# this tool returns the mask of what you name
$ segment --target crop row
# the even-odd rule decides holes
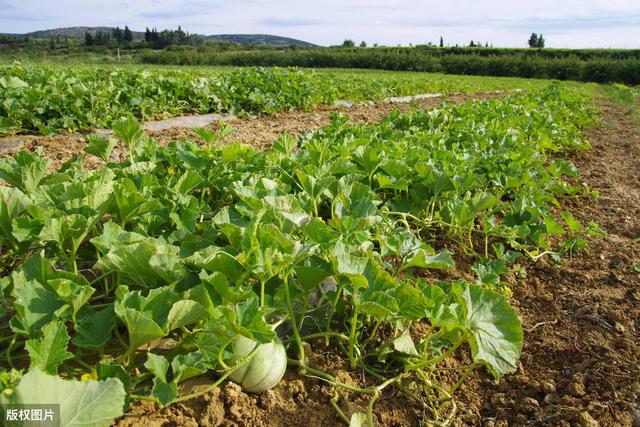
[[[236,144],[218,145],[219,134],[201,129],[202,145],[187,141],[160,147],[146,137],[133,117],[117,120],[113,130],[129,149],[129,159],[118,163],[110,160],[115,141],[90,136],[86,152],[105,161],[105,166],[87,172],[81,155],[48,175],[49,161],[37,153],[20,152],[12,159],[0,160],[0,220],[3,270],[11,272],[0,279],[2,331],[0,350],[10,370],[0,372],[0,402],[62,403],[62,425],[105,425],[128,409],[131,399],[150,399],[164,406],[194,396],[181,394],[181,382],[207,373],[217,379],[202,394],[230,376],[251,392],[274,386],[286,360],[280,350],[260,350],[266,345],[286,346],[288,363],[334,387],[371,396],[367,412],[352,415],[372,425],[375,400],[391,386],[423,406],[426,416],[439,423],[455,416],[454,392],[473,370],[484,366],[496,378],[515,370],[524,338],[519,318],[508,302],[510,291],[500,277],[516,265],[518,257],[562,256],[585,247],[584,235],[598,231],[594,225],[584,226],[558,208],[560,198],[585,193],[584,186],[570,184],[578,172],[570,162],[548,157],[586,147],[580,130],[594,121],[588,98],[555,84],[543,90],[487,101],[472,101],[435,110],[392,114],[377,125],[349,125],[345,116],[335,115],[331,124],[298,140],[282,136],[268,153]],[[345,358],[352,369],[366,373],[371,385],[362,388],[348,385],[314,366],[306,354],[307,343],[325,345]],[[419,278],[425,269],[453,269],[455,252],[472,257],[475,280],[434,283]],[[453,362],[462,345],[469,348],[472,363]],[[442,378],[443,369],[459,376],[452,384]],[[90,411],[81,403],[92,401]]]
[[[398,75],[364,72],[323,71],[317,72],[292,69],[262,68],[214,70],[198,69],[145,69],[141,67],[116,68],[102,67],[49,67],[14,65],[0,68],[0,135],[37,132],[42,134],[110,127],[114,120],[129,113],[140,120],[168,117],[189,113],[229,112],[237,114],[259,114],[287,110],[307,110],[319,104],[330,104],[336,99],[361,100],[379,100],[385,97],[421,93],[475,92],[502,89],[540,87],[543,83],[509,79],[447,78],[443,76],[406,73]]]
[[[205,113],[210,112],[230,112],[238,114],[255,113],[268,113],[290,109],[308,109],[316,105],[332,102],[335,92],[327,80],[319,78],[311,72],[281,69],[259,69],[237,70],[218,76],[208,76],[178,71],[167,71],[160,73],[142,72],[104,68],[78,69],[53,69],[15,65],[0,69],[0,99],[4,99],[0,106],[0,133],[20,133],[28,131],[36,131],[44,134],[53,133],[59,130],[82,130],[110,126],[116,118],[129,114],[141,119],[175,116],[187,112]]]

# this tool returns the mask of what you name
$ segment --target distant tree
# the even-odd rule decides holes
[[[109,44],[109,43],[111,39],[111,35],[109,32],[97,31],[94,36],[94,45],[104,46],[105,45]]]
[[[347,39],[343,41],[342,47],[355,47],[355,44],[353,40]]]
[[[93,46],[94,44],[94,39],[91,33],[87,31],[86,33],[85,31],[85,45],[88,46]]]
[[[124,31],[123,37],[125,42],[129,43],[133,41],[133,35],[131,31],[128,26],[125,26]]]
[[[368,47],[367,46],[367,43],[364,41],[362,41],[359,46],[359,47],[364,48]]]
[[[540,48],[544,48],[545,46],[545,40],[542,34],[540,34],[538,38],[537,45],[536,47]]]
[[[469,47],[476,47],[475,43],[472,39],[470,43],[469,42]]]
[[[154,27],[150,32],[149,41],[155,43],[157,43],[159,40],[159,34],[157,28]]]
[[[486,49],[487,48],[489,47],[489,43],[487,41],[485,44]]]
[[[178,28],[175,32],[175,37],[177,44],[181,44],[185,43],[187,36],[187,35],[181,28],[181,26],[178,26]]]
[[[537,34],[536,33],[532,33],[528,42],[530,48],[534,48],[538,47],[539,39]]]
[[[51,50],[55,49],[55,42],[54,38],[51,38],[50,40],[49,49]]]
[[[440,47],[444,47],[443,37],[441,36],[440,35],[440,40],[439,45]]]
[[[117,27],[112,30],[112,38],[115,39],[118,44],[122,44],[122,43],[124,40],[124,34],[122,30],[118,27]]]
[[[374,42],[373,47],[378,47],[378,45],[379,44],[375,43]]]

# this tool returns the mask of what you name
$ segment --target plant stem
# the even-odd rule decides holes
[[[351,327],[349,339],[349,346],[348,355],[350,363],[351,369],[355,369],[357,365],[354,354],[355,346],[355,339],[357,320],[357,315],[358,313],[357,306],[354,306],[354,310],[353,315],[351,321]]]
[[[301,338],[304,342],[305,341],[316,338],[323,337],[334,337],[339,338],[346,341],[349,341],[349,337],[343,334],[338,333],[334,332],[319,332],[312,334],[308,335]]]
[[[330,402],[340,418],[347,424],[350,425],[350,420],[338,405],[337,402],[339,396],[338,396],[336,388],[334,386],[334,395]]]
[[[362,344],[363,347],[372,340],[375,336],[380,326],[382,321],[378,319],[373,329],[369,335],[369,336]]]
[[[480,366],[480,364],[476,363],[474,363],[466,368],[463,374],[459,379],[451,388],[448,393],[451,395],[455,394],[454,393],[473,371],[476,367]]]
[[[463,335],[460,340],[451,347],[446,351],[440,355],[434,358],[426,360],[413,364],[405,366],[405,371],[418,370],[430,365],[438,363],[446,358],[452,354],[466,339],[466,335]]]
[[[288,280],[290,275],[286,274],[283,279],[284,285],[284,290],[288,313],[291,320],[293,332],[297,344],[298,350],[298,357],[300,362],[304,368],[305,362],[305,356],[303,344],[300,335],[291,299]]]
[[[227,365],[225,363],[222,358],[224,351],[234,340],[238,338],[238,334],[235,334],[235,335],[229,338],[223,345],[218,352],[217,357],[218,364],[225,370],[229,369]]]
[[[306,363],[301,362],[298,360],[288,358],[288,362],[301,368],[305,371],[311,374],[310,376],[316,377],[330,383],[345,389],[353,392],[364,393],[370,393],[370,389],[361,388],[348,385],[337,380],[336,378],[325,372],[317,370],[308,366]]]
[[[8,364],[9,365],[11,369],[15,369],[15,366],[13,364],[11,356],[11,351],[16,341],[17,335],[14,335],[11,341],[11,342],[7,348],[6,353],[6,357]]]

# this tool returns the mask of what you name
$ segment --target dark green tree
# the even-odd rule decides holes
[[[538,43],[539,41],[538,36],[536,33],[532,33],[528,42],[529,46],[529,47],[534,48],[538,47]]]
[[[109,43],[111,39],[111,35],[109,32],[97,31],[94,36],[94,45],[103,46],[109,44]]]
[[[112,38],[115,39],[118,44],[122,44],[122,43],[124,40],[124,34],[122,30],[118,27],[117,27],[112,30]]]
[[[443,38],[444,37],[440,36],[440,40],[439,45],[440,47],[444,47]]]
[[[362,41],[359,46],[359,47],[364,48],[368,47],[367,46],[367,43],[364,41]]]
[[[94,44],[94,39],[91,33],[87,31],[86,33],[85,31],[85,45],[88,46],[93,46]]]
[[[545,40],[542,34],[540,34],[538,38],[537,45],[536,47],[540,48],[544,48],[545,46]]]
[[[128,26],[125,26],[124,30],[124,34],[123,37],[125,42],[128,43],[132,42],[133,40],[133,35],[131,31]]]
[[[353,40],[347,39],[343,41],[342,47],[355,47],[355,44]]]

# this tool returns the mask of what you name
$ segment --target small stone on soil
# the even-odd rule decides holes
[[[586,412],[581,412],[574,420],[579,426],[584,427],[597,427],[600,425],[599,424],[589,413],[585,411]]]
[[[547,394],[554,393],[556,392],[556,385],[549,381],[546,381],[542,383],[542,388],[543,392]]]
[[[567,387],[567,392],[573,396],[580,397],[584,396],[586,391],[582,375],[576,375],[576,376]]]
[[[522,405],[523,407],[523,411],[522,412],[530,414],[533,413],[537,412],[540,408],[539,406],[539,402],[535,399],[531,397],[526,397],[523,401]]]

